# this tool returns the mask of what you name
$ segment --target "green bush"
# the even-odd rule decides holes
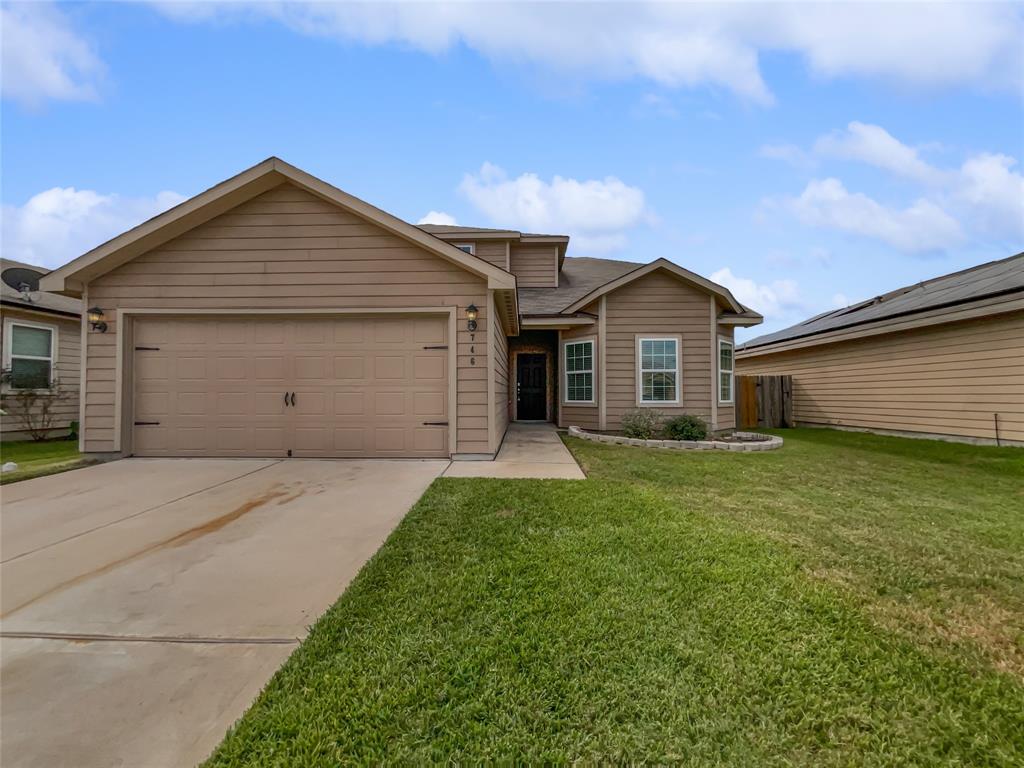
[[[707,437],[707,424],[698,417],[684,414],[671,419],[663,425],[666,438],[674,440],[684,440],[688,441],[703,440]]]
[[[664,417],[662,413],[654,409],[646,408],[633,408],[624,414],[622,420],[623,431],[627,437],[643,439],[652,439],[660,430]]]

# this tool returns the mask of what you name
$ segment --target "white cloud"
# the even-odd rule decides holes
[[[5,3],[0,8],[0,45],[2,49],[2,95],[30,107],[37,107],[48,100],[92,100],[97,97],[96,80],[102,75],[103,66],[90,45],[75,32],[66,16],[49,3]]]
[[[845,294],[840,292],[835,294],[832,296],[831,303],[832,307],[838,309],[848,307],[853,303],[849,297]]]
[[[955,193],[959,199],[974,210],[980,227],[990,232],[1007,233],[1015,237],[1024,239],[1024,176],[1010,169],[1017,163],[1014,158],[999,154],[984,153],[969,158],[961,167]]]
[[[4,253],[11,258],[51,268],[59,266],[147,219],[181,202],[185,198],[176,192],[164,191],[151,198],[126,198],[115,194],[103,195],[92,190],[55,187],[35,195],[20,207],[6,205],[2,207],[2,244]]]
[[[800,299],[798,284],[790,279],[776,280],[766,284],[760,284],[752,279],[735,275],[729,267],[723,267],[710,276],[711,280],[728,288],[740,302],[765,316],[766,320],[775,320],[805,310]]]
[[[556,175],[549,182],[532,173],[526,173],[511,179],[501,167],[485,162],[478,173],[465,175],[459,187],[460,192],[492,222],[530,232],[559,234],[568,233],[574,237],[574,251],[587,253],[606,252],[623,248],[626,243],[625,231],[652,218],[646,209],[644,192],[611,176],[602,179],[581,181]]]
[[[417,224],[429,224],[453,226],[457,224],[455,217],[447,213],[431,210],[418,221]]]
[[[964,237],[960,224],[934,202],[921,198],[902,210],[885,207],[865,194],[849,192],[837,178],[810,181],[800,196],[783,200],[782,205],[804,223],[813,226],[835,229],[856,235],[879,239],[905,252],[922,253],[943,250],[960,243]]]
[[[850,123],[845,131],[837,131],[817,139],[814,148],[815,154],[836,156],[869,164],[925,184],[934,185],[942,182],[944,173],[920,158],[917,149],[902,143],[881,127],[854,121]]]
[[[761,148],[762,156],[780,158],[798,164],[801,158],[834,156],[868,164],[919,184],[925,195],[904,211],[887,210],[863,195],[851,195],[834,179],[812,182],[797,201],[789,207],[807,223],[842,229],[880,238],[903,250],[923,252],[942,245],[936,241],[956,233],[953,216],[975,229],[989,235],[1024,239],[1024,176],[1014,168],[1018,160],[1006,155],[982,152],[968,157],[960,167],[941,168],[922,160],[919,149],[901,142],[880,126],[853,121],[844,129],[818,138],[810,154],[793,145],[769,145]],[[940,225],[934,237],[920,237],[917,233],[928,223]],[[946,246],[956,244],[962,238],[954,237]]]
[[[271,18],[302,34],[372,45],[399,44],[436,55],[462,44],[497,62],[540,65],[547,69],[592,79],[642,78],[669,87],[709,86],[724,89],[755,103],[768,104],[774,99],[762,76],[758,56],[769,51],[800,54],[814,74],[821,77],[861,76],[924,87],[975,85],[985,88],[1019,86],[1023,67],[1019,42],[1024,32],[1021,10],[1011,4],[950,3],[922,4],[670,4],[666,3],[592,4],[558,3],[392,3],[242,2],[156,4],[175,19],[199,22],[230,19]]]

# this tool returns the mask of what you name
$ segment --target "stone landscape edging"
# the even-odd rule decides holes
[[[587,432],[575,426],[570,426],[568,432],[570,436],[590,441],[622,445],[679,450],[723,450],[747,452],[773,450],[783,446],[783,438],[776,436],[767,436],[756,433],[737,431],[732,433],[732,437],[747,438],[742,442],[729,442],[718,440],[691,441],[631,438],[619,435],[601,434]]]

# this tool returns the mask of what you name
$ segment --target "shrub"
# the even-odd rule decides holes
[[[688,441],[703,440],[707,437],[707,424],[698,417],[684,414],[670,419],[664,426],[664,431],[667,438],[674,440],[684,440]]]
[[[643,439],[650,439],[658,433],[664,418],[663,414],[656,410],[648,408],[633,408],[624,414],[622,420],[623,431],[627,437]]]

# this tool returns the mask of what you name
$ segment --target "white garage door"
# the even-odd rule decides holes
[[[439,316],[409,316],[296,318],[279,316],[262,318],[198,317],[136,320],[134,332],[133,454],[141,456],[354,457],[443,457],[448,455],[448,380],[447,323]]]

